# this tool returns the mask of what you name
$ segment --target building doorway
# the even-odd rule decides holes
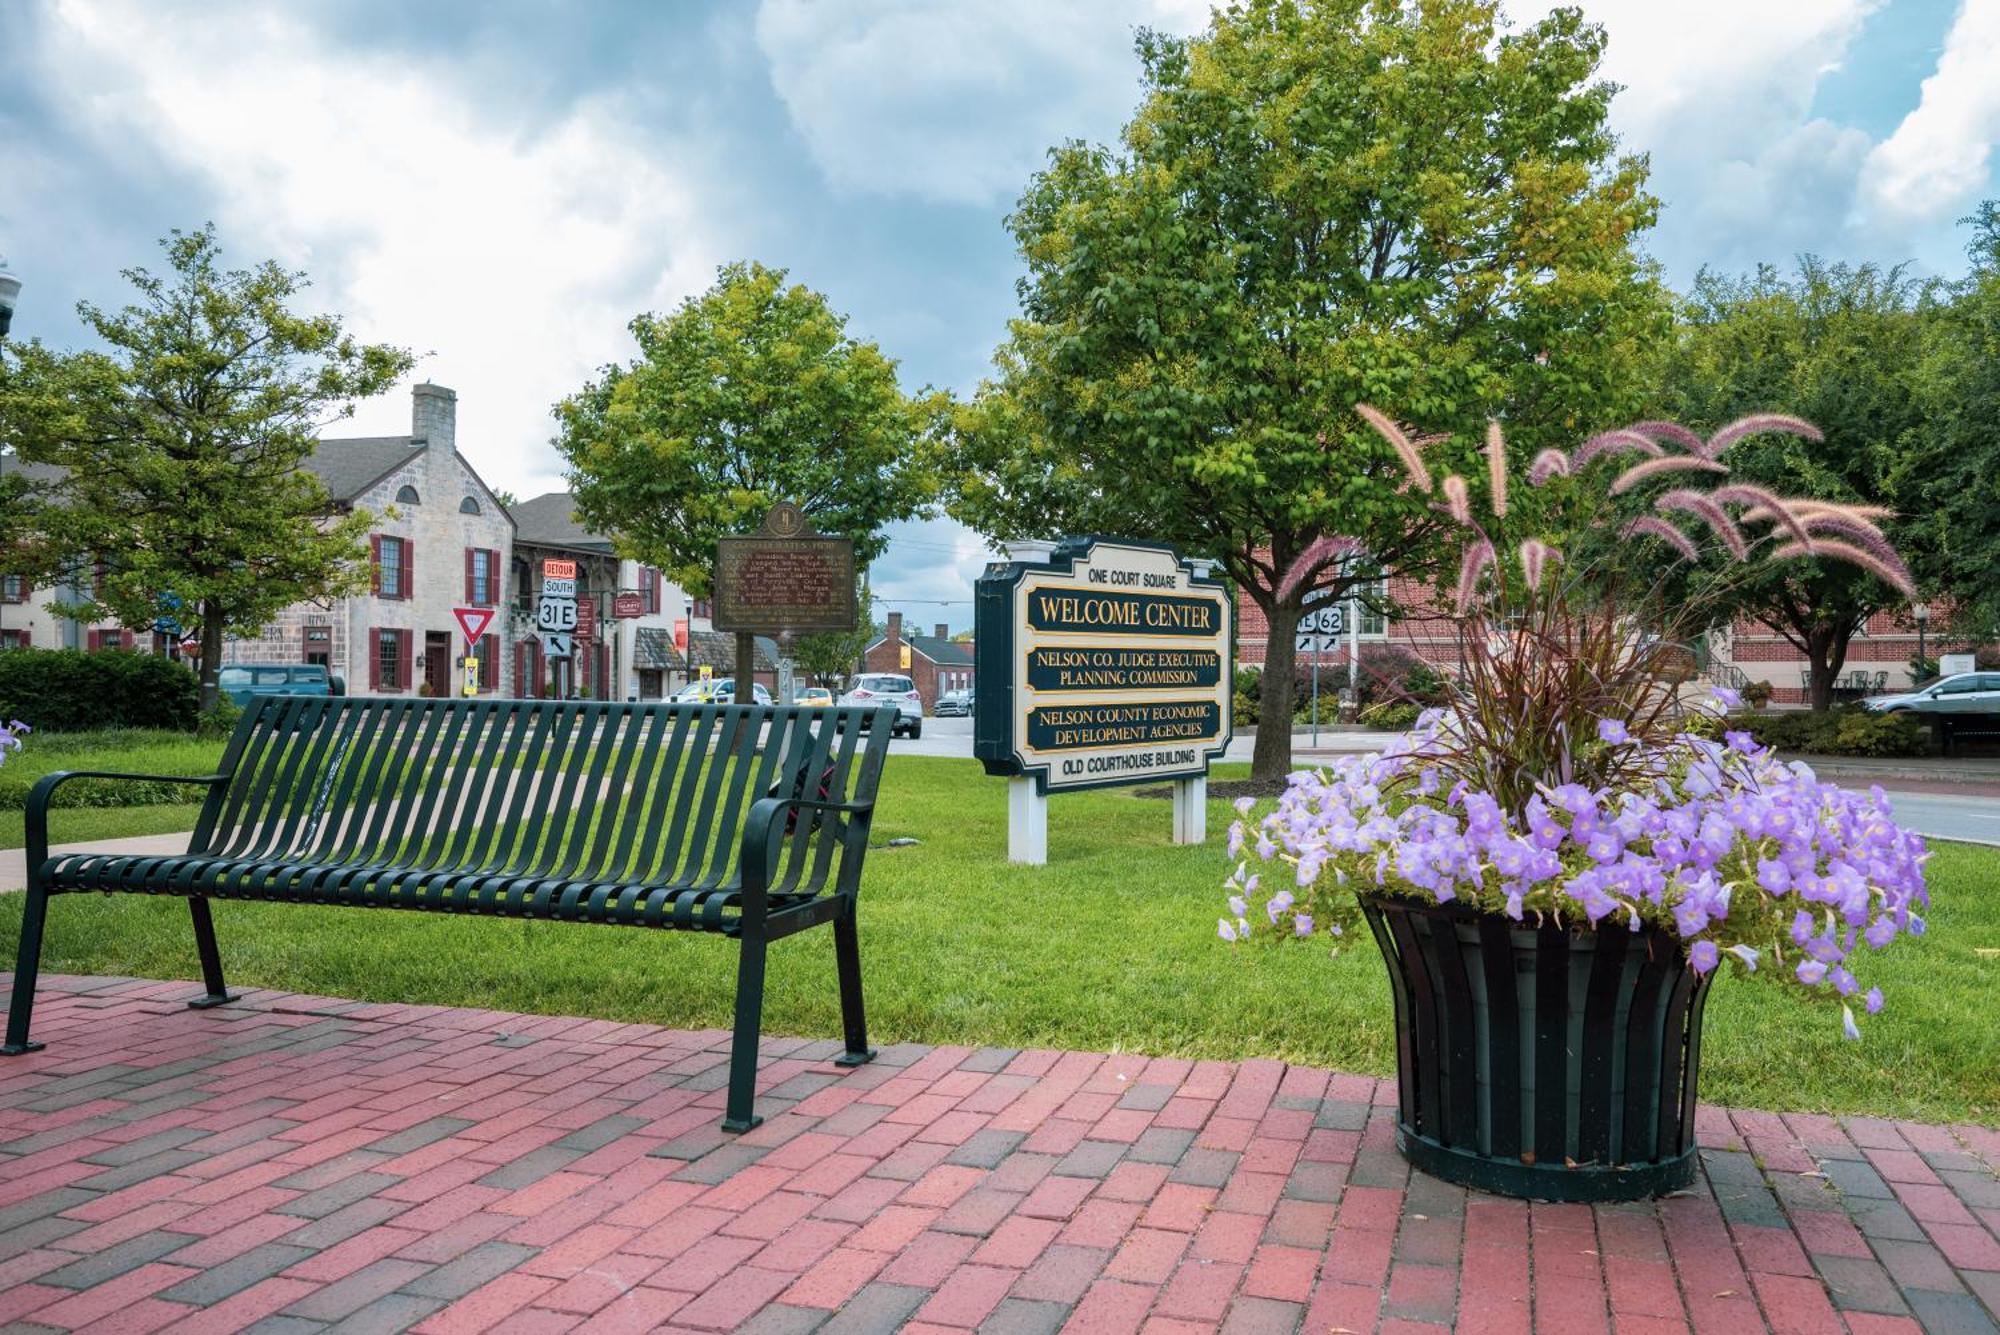
[[[424,680],[433,698],[449,698],[452,694],[452,636],[450,632],[429,631],[425,634],[424,657]]]
[[[323,666],[330,670],[331,660],[332,627],[324,625],[310,625],[303,627],[302,660],[303,664]]]

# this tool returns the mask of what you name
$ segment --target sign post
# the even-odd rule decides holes
[[[1231,734],[1233,607],[1227,582],[1200,573],[1171,547],[1123,539],[1076,538],[1057,544],[1047,561],[996,562],[976,584],[974,751],[988,773],[1009,777],[1009,861],[1046,863],[1046,804],[1049,793],[1164,780],[1173,782],[1173,841],[1203,843],[1206,833],[1206,777],[1209,764],[1225,751]]]
[[[1345,609],[1339,605],[1315,606],[1326,601],[1328,591],[1318,590],[1307,595],[1296,633],[1295,651],[1311,654],[1312,688],[1312,746],[1316,748],[1319,740],[1319,707],[1321,654],[1335,643],[1343,632]]]
[[[466,653],[462,661],[464,675],[461,692],[465,697],[476,696],[479,685],[479,642],[496,615],[494,608],[472,607],[453,607],[452,612],[466,639]]]
[[[544,658],[556,665],[559,679],[558,698],[567,698],[571,679],[569,664],[575,653],[575,634],[578,624],[576,597],[576,564],[574,560],[550,558],[543,561],[543,581],[536,609],[536,625]]]
[[[754,700],[754,636],[759,633],[779,636],[782,645],[787,634],[853,630],[857,617],[854,543],[851,539],[816,535],[797,506],[781,501],[769,509],[758,534],[719,539],[715,572],[715,603],[712,627],[736,633],[735,699],[742,704]],[[791,704],[791,665],[788,657],[779,664],[780,703]]]

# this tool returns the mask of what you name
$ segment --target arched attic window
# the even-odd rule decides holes
[[[395,502],[399,504],[417,505],[421,503],[420,496],[416,488],[410,485],[404,485],[398,491],[395,497]]]
[[[478,515],[482,513],[481,506],[473,496],[468,495],[463,497],[458,508],[461,514],[472,515]]]

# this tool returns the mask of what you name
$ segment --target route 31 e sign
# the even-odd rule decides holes
[[[1014,562],[992,565],[976,585],[974,752],[990,774],[1033,777],[1038,793],[1205,776],[1210,763],[1225,751],[1231,734],[1233,607],[1227,582],[1200,574],[1172,548],[1132,540],[1081,538],[1058,543],[1047,563]]]

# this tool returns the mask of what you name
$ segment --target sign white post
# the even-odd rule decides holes
[[[1173,842],[1177,844],[1198,844],[1206,842],[1207,775],[1199,775],[1176,781],[1173,786]]]
[[[1047,796],[1038,790],[1035,778],[1026,775],[1010,777],[1008,790],[1009,810],[1008,841],[1009,861],[1016,864],[1045,865],[1047,860]]]

